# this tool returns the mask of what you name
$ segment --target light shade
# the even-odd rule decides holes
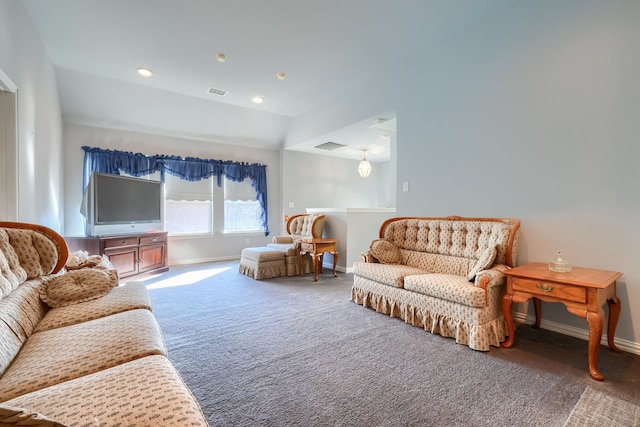
[[[361,177],[368,177],[370,174],[372,169],[371,165],[367,159],[366,158],[366,149],[363,149],[363,159],[360,163],[358,167],[358,173],[359,173]]]

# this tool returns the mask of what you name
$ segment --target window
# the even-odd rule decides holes
[[[168,188],[165,192],[167,202],[166,206],[169,224],[167,228],[172,233],[209,233],[225,231],[224,217],[225,197],[222,181],[227,175],[238,178],[248,178],[257,189],[255,198],[251,190],[229,191],[229,201],[235,202],[239,200],[250,201],[240,212],[229,212],[228,218],[236,217],[236,224],[229,223],[227,229],[246,232],[263,231],[265,236],[269,235],[267,204],[267,186],[266,165],[209,159],[161,155],[147,156],[140,153],[134,153],[115,150],[105,150],[95,147],[81,146],[85,153],[83,180],[83,185],[86,186],[91,172],[115,173],[119,170],[126,172],[134,171],[138,176],[145,173],[159,173],[169,177]],[[248,220],[239,220],[251,206],[256,199],[259,205],[261,224],[259,230]],[[213,175],[217,183],[214,187],[211,178],[204,181],[187,181],[181,183],[171,173],[177,173],[194,180]],[[235,199],[236,195],[245,192],[253,195],[248,199]],[[187,218],[173,212],[183,208],[186,204]]]
[[[165,178],[165,198],[164,229],[171,234],[210,234],[213,230],[213,178],[197,181],[187,181],[175,176],[167,174]]]
[[[262,210],[260,204],[257,199],[257,191],[253,188],[251,179],[248,178],[241,182],[236,182],[229,180],[225,176],[224,181],[224,232],[254,232],[262,230],[262,223],[261,216]]]

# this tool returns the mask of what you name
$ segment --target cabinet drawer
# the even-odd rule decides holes
[[[552,297],[575,302],[586,303],[587,299],[586,288],[553,282],[530,279],[514,278],[512,282],[512,287],[514,291],[522,291],[542,296]]]
[[[131,246],[138,246],[139,242],[138,236],[130,237],[121,237],[109,239],[105,239],[104,242],[105,248],[113,248]]]
[[[145,236],[141,236],[140,239],[140,245],[150,244],[154,243],[163,242],[167,239],[165,234],[157,234],[159,235]]]

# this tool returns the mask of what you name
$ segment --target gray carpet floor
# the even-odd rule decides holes
[[[613,399],[640,406],[640,356],[627,353],[614,353],[601,346],[599,367],[605,378],[604,382],[593,381],[588,374],[586,341],[524,325],[518,325],[513,349],[492,348],[489,352],[478,352],[439,336],[355,304],[349,298],[353,275],[341,273],[336,279],[327,268],[316,283],[310,275],[256,281],[238,273],[238,262],[219,262],[172,268],[169,272],[143,280],[150,291],[156,317],[162,329],[170,358],[199,402],[211,426],[564,426],[587,388]]]

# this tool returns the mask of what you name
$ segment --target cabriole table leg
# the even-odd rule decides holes
[[[510,348],[514,345],[515,332],[515,328],[513,320],[512,311],[512,295],[505,294],[502,299],[502,306],[507,327],[508,333],[508,339],[500,345],[504,348]]]
[[[598,353],[603,330],[604,318],[602,308],[597,312],[587,312],[586,317],[589,327],[588,361],[590,374],[593,379],[600,381],[604,380],[604,376],[598,371],[597,364]]]

